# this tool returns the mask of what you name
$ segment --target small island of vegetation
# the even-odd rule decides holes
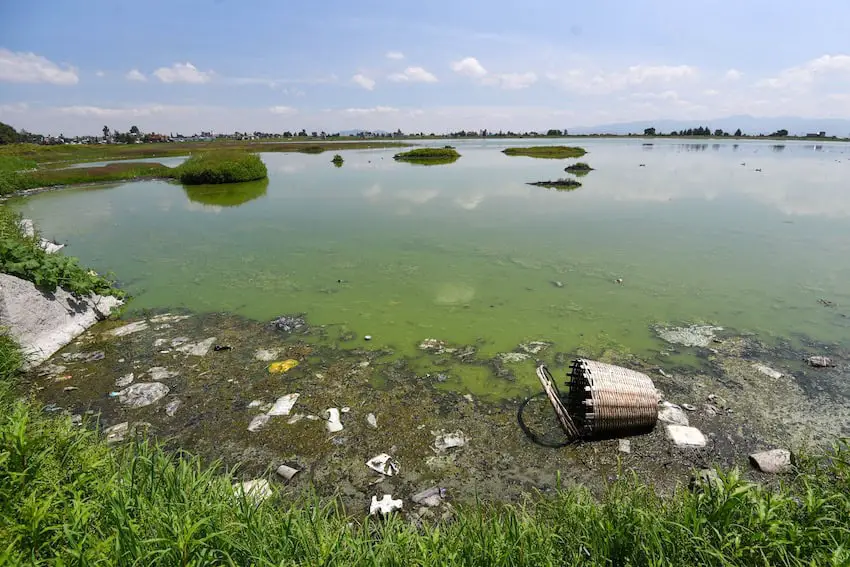
[[[425,165],[430,165],[447,164],[452,163],[461,157],[459,153],[452,147],[445,147],[443,148],[419,148],[394,155],[395,161],[403,161],[416,164]]]
[[[173,176],[182,183],[191,185],[204,184],[238,183],[263,179],[268,175],[266,167],[258,154],[235,151],[221,150],[192,155],[189,159],[175,169]]]
[[[336,153],[331,161],[337,168],[342,167],[344,160],[341,155],[337,154]]]
[[[539,158],[554,159],[579,158],[586,154],[586,150],[580,147],[560,146],[534,146],[532,147],[515,147],[503,149],[503,153],[510,156],[522,156]]]
[[[581,183],[573,179],[562,178],[556,180],[532,182],[527,184],[554,189],[561,191],[571,191],[576,189],[581,186]]]
[[[594,169],[588,164],[584,162],[577,162],[577,163],[570,165],[565,168],[565,171],[579,176],[587,175],[591,171]]]

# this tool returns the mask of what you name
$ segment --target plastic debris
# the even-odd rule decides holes
[[[300,470],[286,465],[280,465],[276,470],[276,474],[288,481],[292,479]]]
[[[292,393],[278,398],[272,408],[267,413],[271,416],[288,416],[300,395],[299,393]]]
[[[328,432],[333,433],[338,432],[343,430],[343,426],[340,419],[340,412],[338,408],[330,408],[325,411],[327,418],[326,424],[326,428]]]
[[[277,349],[258,349],[254,354],[254,359],[260,361],[269,362],[274,361],[280,351]]]
[[[111,444],[120,442],[124,440],[129,430],[129,422],[123,422],[105,429],[103,432],[107,444]]]
[[[364,338],[367,342],[368,341],[372,340],[372,336],[370,335],[365,335]]]
[[[274,362],[269,365],[268,368],[269,373],[276,374],[281,374],[286,372],[298,366],[299,362],[293,359],[286,359],[288,360]]]
[[[683,426],[689,426],[689,419],[680,406],[665,401],[660,404],[658,412],[658,420],[665,423]]]
[[[248,404],[247,408],[254,408],[259,407],[263,405],[263,402],[260,400],[253,400]]]
[[[429,507],[435,507],[441,504],[446,494],[445,488],[438,487],[434,487],[425,490],[412,496],[411,500],[417,504]]]
[[[631,454],[631,449],[630,440],[626,439],[620,439],[618,442],[618,450],[623,453],[627,454]]]
[[[452,433],[446,433],[442,430],[439,431],[431,433],[436,436],[435,437],[434,447],[439,453],[451,448],[462,447],[466,444],[468,440],[460,429]]]
[[[375,428],[377,428],[377,419],[374,413],[369,413],[366,418],[367,423],[370,427]]]
[[[706,440],[701,431],[693,427],[677,425],[667,425],[666,427],[668,436],[674,443],[677,447],[690,448],[697,448],[706,446]]]
[[[252,500],[256,503],[260,503],[273,495],[273,491],[267,479],[254,479],[233,484],[234,493],[238,496],[244,495],[247,498]]]
[[[121,388],[128,386],[134,381],[134,373],[131,372],[120,377],[115,381],[115,386]]]
[[[165,412],[168,417],[173,417],[176,413],[182,403],[180,399],[175,399],[166,404]]]
[[[389,454],[383,453],[370,459],[366,464],[368,467],[377,472],[386,476],[393,476],[399,472],[399,464]]]
[[[403,507],[403,501],[400,499],[394,500],[390,494],[384,494],[382,499],[378,500],[376,496],[373,495],[370,506],[370,515],[374,515],[378,514],[385,515],[397,510],[401,510]]]
[[[266,414],[261,414],[254,417],[251,421],[248,426],[248,431],[253,432],[258,431],[264,427],[269,420],[270,416]]]
[[[347,406],[343,407],[340,409],[341,413],[349,413],[351,410],[351,408]]]

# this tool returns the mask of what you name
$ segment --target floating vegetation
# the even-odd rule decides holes
[[[221,150],[192,155],[186,162],[173,169],[175,177],[182,183],[192,185],[233,183],[251,181],[267,178],[267,169],[261,158],[256,154],[239,151]]]
[[[436,165],[453,163],[459,159],[460,155],[453,147],[445,147],[443,148],[419,148],[397,154],[393,157],[397,161],[402,161],[422,165]]]
[[[560,146],[536,146],[532,147],[517,147],[504,149],[503,153],[510,156],[521,156],[550,159],[580,158],[586,154],[586,150],[580,147]]]
[[[530,185],[544,187],[561,191],[571,191],[576,189],[581,186],[581,183],[573,179],[562,178],[556,180],[532,182],[528,183]]]
[[[594,169],[584,162],[578,162],[566,167],[565,171],[574,175],[581,177],[585,176]]]
[[[337,168],[342,167],[344,160],[341,155],[337,154],[336,153],[331,161]]]

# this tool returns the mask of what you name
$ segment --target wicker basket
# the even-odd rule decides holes
[[[658,407],[658,394],[651,379],[643,373],[604,363],[583,359],[573,360],[566,405],[567,411],[574,422],[581,439],[601,439],[644,434],[653,430],[657,421]]]

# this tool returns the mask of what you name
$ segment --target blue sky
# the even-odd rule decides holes
[[[545,129],[660,118],[703,120],[736,114],[850,118],[850,1],[822,0],[808,8],[801,1],[705,0],[701,2],[600,0],[581,3],[543,0],[470,2],[265,2],[246,0],[183,0],[136,2],[89,0],[78,2],[31,0],[0,5],[0,121],[37,132],[96,133],[105,124],[123,131],[136,123],[143,131],[256,130],[372,128],[435,131],[454,129]]]

